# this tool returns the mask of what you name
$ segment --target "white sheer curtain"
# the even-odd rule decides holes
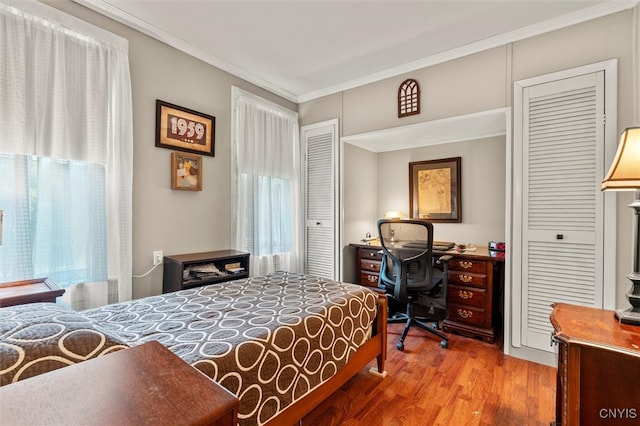
[[[303,226],[303,205],[301,197],[301,158],[299,142],[299,129],[297,113],[280,106],[236,87],[232,87],[232,172],[233,178],[232,239],[237,249],[251,252],[250,272],[252,276],[264,275],[279,270],[302,272],[303,268],[302,238]]]
[[[117,288],[117,296],[108,301],[131,299],[132,140],[132,106],[127,41],[121,38],[40,3],[20,1],[0,4],[0,156],[0,209],[4,210],[4,240],[0,250],[0,267],[15,274],[54,276],[68,284],[93,282],[103,290],[84,293],[105,293]],[[84,301],[82,307],[105,303],[104,296],[100,300]],[[24,279],[36,276],[20,276]]]

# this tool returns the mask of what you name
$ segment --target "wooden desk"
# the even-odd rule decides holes
[[[612,311],[566,304],[556,303],[549,319],[554,327],[553,341],[559,345],[556,402],[556,425],[637,425],[640,420],[640,326],[620,324]]]
[[[55,303],[57,297],[62,296],[66,291],[60,287],[52,280],[48,278],[35,279],[3,283],[0,284],[0,307],[12,306],[31,303],[46,302]]]
[[[443,331],[451,331],[471,337],[479,337],[488,343],[494,343],[497,333],[501,326],[501,307],[500,296],[504,281],[504,253],[494,255],[484,246],[478,246],[476,251],[459,253],[454,250],[446,251],[454,257],[449,261],[448,275],[447,304],[448,317],[443,323]]]
[[[449,263],[447,301],[448,318],[443,322],[443,329],[448,332],[454,332],[471,337],[479,337],[489,343],[495,342],[497,331],[500,327],[501,317],[500,293],[504,280],[504,253],[498,253],[490,252],[486,246],[477,246],[476,251],[468,251],[460,253],[453,249],[445,251],[433,251],[437,255],[447,254],[453,256]],[[381,246],[361,244],[349,244],[357,250],[356,262],[361,285],[377,288],[382,257]]]
[[[94,425],[199,425],[236,426],[239,400],[226,390],[186,363],[159,343],[154,341],[24,380],[13,384],[0,387],[0,418],[2,424],[19,425],[87,424]]]

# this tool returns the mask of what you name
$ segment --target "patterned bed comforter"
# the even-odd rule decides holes
[[[376,312],[376,293],[359,285],[340,283],[292,273],[279,273],[264,277],[257,277],[196,288],[93,309],[80,312],[119,339],[132,346],[156,339],[184,360],[200,370],[240,398],[239,424],[262,424],[333,376],[370,337]]]

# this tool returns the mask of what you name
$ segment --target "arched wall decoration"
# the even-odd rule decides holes
[[[414,79],[408,79],[402,82],[398,90],[398,118],[419,114],[420,112],[420,90],[418,82]]]

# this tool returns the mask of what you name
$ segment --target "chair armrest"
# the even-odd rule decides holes
[[[443,263],[447,264],[453,257],[452,255],[442,255],[444,256],[440,256],[436,261],[436,263],[440,264]]]

